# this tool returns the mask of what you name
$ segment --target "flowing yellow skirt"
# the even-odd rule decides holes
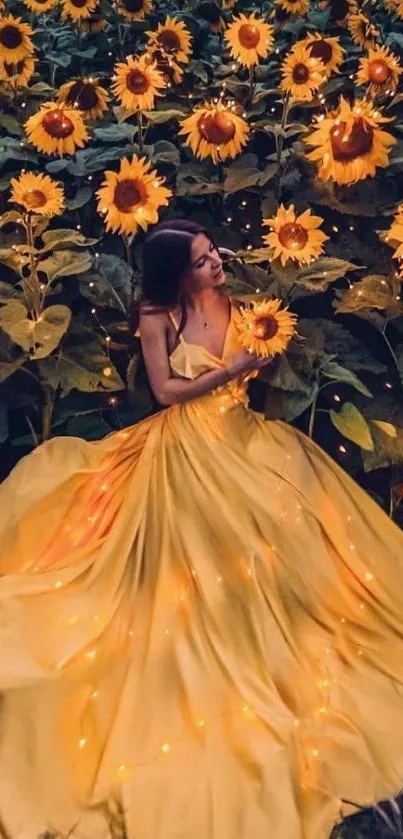
[[[94,444],[74,438],[52,439],[20,462],[0,489],[0,822],[11,839],[33,839],[46,830],[75,833],[81,839],[125,834],[133,839],[327,839],[340,815],[400,792],[403,775],[403,535],[376,504],[322,450],[296,430],[280,422],[267,422],[241,405],[225,413],[203,410],[202,401],[174,407]]]

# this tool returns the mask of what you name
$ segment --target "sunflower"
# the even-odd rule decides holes
[[[277,6],[285,12],[293,16],[302,16],[307,14],[309,10],[309,0],[275,0],[275,6]]]
[[[263,241],[274,249],[273,259],[280,258],[283,266],[290,260],[296,261],[301,265],[305,263],[309,264],[313,259],[317,259],[323,253],[323,244],[329,237],[318,229],[323,222],[321,217],[311,215],[310,209],[298,216],[293,204],[287,209],[281,204],[275,217],[262,220],[263,224],[272,228],[271,232],[264,237]]]
[[[159,207],[167,205],[172,194],[171,190],[164,186],[165,180],[159,177],[154,169],[150,171],[151,161],[134,156],[131,161],[124,157],[120,164],[120,169],[118,173],[111,171],[105,172],[105,180],[96,194],[99,198],[98,207],[98,212],[104,216],[107,229],[121,234],[134,235],[140,226],[145,231],[149,225],[157,222]]]
[[[176,61],[183,64],[188,63],[191,52],[191,35],[184,23],[176,18],[168,16],[163,24],[161,22],[155,32],[147,32],[148,40],[148,47],[156,46],[161,48]]]
[[[246,67],[251,67],[259,63],[259,59],[265,59],[272,50],[274,39],[273,35],[274,31],[273,27],[267,23],[263,18],[255,16],[255,12],[249,15],[241,14],[233,20],[226,30],[225,38],[230,49],[231,57]]]
[[[82,148],[88,140],[88,131],[80,111],[76,108],[53,102],[47,102],[42,105],[36,114],[30,117],[25,124],[25,128],[28,139],[38,150],[50,155],[55,154],[74,154],[77,147]]]
[[[14,89],[27,87],[28,84],[34,72],[36,62],[33,56],[28,56],[18,62],[11,64],[5,61],[0,61],[0,80],[8,82]]]
[[[344,51],[340,45],[339,38],[322,35],[320,32],[313,34],[309,34],[306,38],[299,42],[307,51],[310,57],[320,60],[324,66],[325,74],[329,75],[333,72],[339,72],[339,68],[344,58]]]
[[[387,232],[386,236],[384,237],[386,242],[391,242],[392,246],[397,248],[396,249],[393,254],[394,259],[403,259],[403,205],[401,205],[398,210],[397,214],[395,216],[391,226]]]
[[[152,12],[153,6],[152,0],[119,0],[116,4],[116,9],[119,14],[130,21],[142,20]]]
[[[368,57],[360,59],[359,71],[356,76],[356,81],[358,85],[368,84],[370,93],[374,95],[385,93],[395,90],[399,82],[399,77],[403,71],[397,58],[387,47],[376,47],[368,49]]]
[[[89,17],[79,21],[79,29],[83,32],[92,34],[100,32],[104,30],[107,25],[107,21],[100,12],[96,11],[91,13]]]
[[[63,188],[47,175],[29,172],[23,174],[17,179],[11,179],[11,188],[10,202],[15,203],[23,207],[26,211],[45,216],[49,218],[61,214],[64,208],[64,193]]]
[[[128,57],[126,61],[115,65],[115,71],[111,85],[113,92],[127,111],[132,112],[139,110],[143,111],[154,109],[155,96],[162,96],[161,91],[167,86],[163,75],[158,70],[155,63],[151,61],[147,56],[143,55],[138,58]]]
[[[146,54],[147,58],[155,63],[157,69],[163,76],[168,87],[174,84],[180,84],[182,81],[184,73],[183,69],[175,62],[173,58],[162,49],[155,47],[151,47]]]
[[[71,20],[77,23],[90,17],[95,10],[98,4],[98,0],[61,0],[62,4],[62,8],[61,17],[63,21]]]
[[[384,0],[385,7],[390,14],[395,14],[399,19],[403,19],[403,0]]]
[[[279,299],[271,299],[273,300],[253,301],[240,310],[240,316],[237,320],[237,330],[239,343],[248,351],[262,357],[268,357],[283,353],[296,333],[297,316],[289,312],[287,308],[283,308],[283,302]]]
[[[339,184],[352,184],[368,177],[375,177],[376,167],[388,167],[390,149],[397,142],[393,136],[382,129],[383,124],[391,121],[375,110],[372,104],[364,100],[357,101],[352,107],[342,96],[338,109],[321,118],[319,117],[314,131],[305,140],[305,144],[317,147],[307,155],[308,159],[319,163],[319,176],[323,181],[332,180]]]
[[[379,34],[378,30],[362,12],[358,12],[349,15],[347,22],[348,30],[353,41],[359,46],[366,48],[373,46],[375,40]]]
[[[291,95],[293,99],[301,101],[311,101],[319,88],[326,78],[326,73],[323,63],[317,58],[312,58],[309,53],[306,47],[301,46],[298,42],[283,62],[281,70],[282,78],[280,85],[281,90]]]
[[[31,37],[33,34],[32,28],[20,18],[9,15],[7,16],[0,16],[0,60],[10,63],[16,63],[28,56],[34,54],[34,46]]]
[[[40,14],[45,13],[56,6],[59,0],[23,0],[25,6],[31,11],[36,14]]]
[[[230,158],[235,158],[247,142],[249,131],[249,127],[246,121],[235,112],[234,107],[228,107],[220,101],[214,104],[205,102],[204,104],[197,106],[191,115],[183,120],[181,124],[180,135],[188,135],[186,142],[196,156],[202,159],[210,156],[215,163]]]
[[[83,115],[93,120],[100,119],[108,109],[109,94],[93,77],[88,78],[79,78],[73,79],[61,86],[59,90],[59,102],[64,102],[68,105],[79,109]]]

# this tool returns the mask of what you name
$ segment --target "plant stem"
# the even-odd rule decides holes
[[[48,440],[51,434],[52,424],[53,411],[54,403],[49,388],[44,387],[45,393],[45,402],[43,406],[42,413],[42,442]]]
[[[249,69],[249,79],[250,95],[250,99],[251,103],[253,102],[254,88],[254,68],[252,65]]]
[[[39,440],[33,425],[28,415],[25,415],[26,420],[30,430],[34,443],[35,447],[39,445]]]
[[[124,34],[122,37],[122,26],[119,22],[117,28],[118,39],[119,49],[120,58],[122,61],[125,59],[124,48]]]
[[[144,152],[144,146],[143,127],[143,123],[142,112],[138,110],[137,114],[138,134],[138,141],[140,153],[143,154]]]
[[[399,376],[399,378],[403,386],[403,374],[400,370],[399,363],[393,348],[386,334],[386,330],[388,325],[388,321],[386,320],[384,325],[380,332],[388,348],[391,355]]]
[[[311,408],[309,420],[308,432],[308,436],[312,439],[313,437],[313,432],[317,402],[319,394],[319,389],[312,403]]]
[[[132,269],[133,269],[132,258],[131,241],[130,241],[128,236],[124,234],[123,238],[126,254],[126,259],[128,266]]]
[[[284,145],[284,137],[290,106],[290,100],[291,98],[289,93],[287,93],[283,103],[282,115],[279,135],[276,136],[277,156],[277,165],[276,188],[276,194],[277,200],[280,200],[281,194],[282,164],[281,158]]]
[[[41,311],[41,298],[40,285],[37,270],[34,242],[34,235],[31,218],[28,213],[25,217],[24,222],[27,238],[27,244],[29,249],[30,275],[28,279],[23,279],[23,285],[27,298],[28,305],[36,320],[39,316]]]

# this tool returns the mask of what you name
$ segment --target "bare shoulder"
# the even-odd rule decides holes
[[[151,304],[145,302],[140,305],[140,327],[142,335],[154,335],[166,331],[168,322],[168,314],[166,308],[154,306]]]

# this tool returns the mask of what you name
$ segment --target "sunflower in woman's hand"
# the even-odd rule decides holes
[[[238,325],[238,340],[247,351],[263,358],[269,358],[285,352],[291,340],[296,334],[296,326],[297,318],[295,314],[289,312],[280,299],[254,301],[244,306],[239,312]]]

